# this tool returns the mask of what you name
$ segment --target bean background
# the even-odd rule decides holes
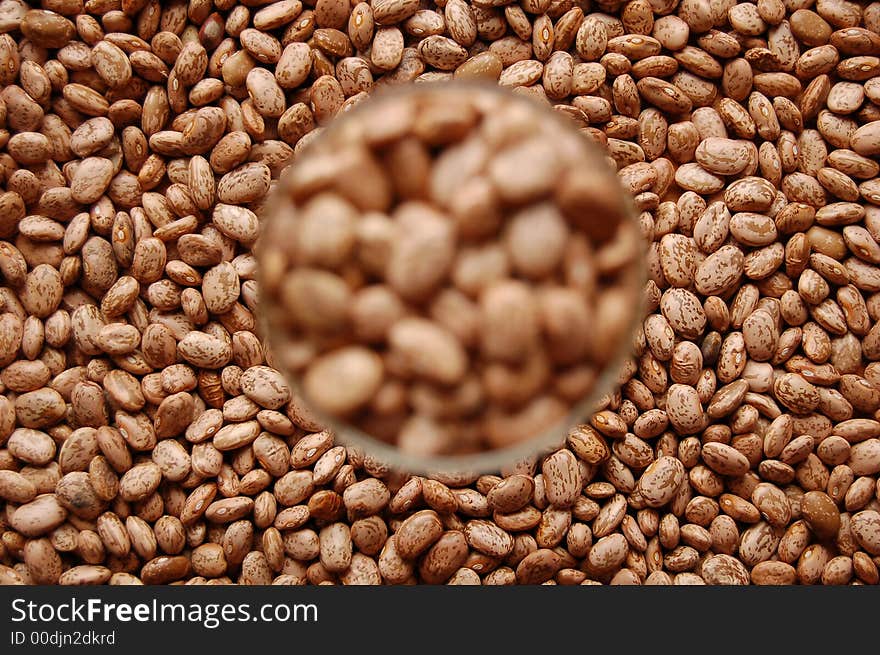
[[[880,3],[798,0],[485,1],[349,0],[212,1],[104,0],[0,0],[0,493],[0,583],[486,584],[877,584],[880,559],[880,181]],[[552,454],[495,475],[424,478],[397,474],[362,453],[336,445],[276,372],[257,332],[255,243],[265,196],[284,167],[335,115],[362,100],[376,86],[452,78],[485,77],[554,106],[603,147],[635,200],[648,253],[645,319],[617,390]]]

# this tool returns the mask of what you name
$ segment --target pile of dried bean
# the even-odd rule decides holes
[[[880,4],[832,0],[582,0],[467,0],[279,1],[42,0],[41,7],[0,0],[0,498],[0,581],[32,583],[428,583],[877,584],[880,559],[880,166]],[[649,253],[648,312],[617,391],[549,457],[493,475],[431,479],[398,474],[354,449],[335,446],[273,367],[255,330],[256,266],[252,252],[267,191],[294,154],[336,114],[361,100],[374,86],[454,77],[486,77],[555,106],[603,146],[635,199]]]

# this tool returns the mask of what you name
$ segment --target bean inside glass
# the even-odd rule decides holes
[[[527,97],[491,85],[449,82],[416,84],[378,92],[333,121],[310,141],[282,176],[270,204],[257,253],[261,269],[262,320],[275,365],[283,371],[299,394],[305,419],[332,428],[341,440],[394,469],[416,473],[476,473],[498,470],[558,445],[611,391],[630,348],[640,312],[644,263],[635,214],[613,168],[571,119]]]

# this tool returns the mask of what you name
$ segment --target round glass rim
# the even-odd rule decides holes
[[[411,474],[469,476],[498,472],[506,468],[538,457],[562,446],[572,428],[583,423],[596,409],[599,400],[620,385],[617,379],[632,349],[632,340],[643,318],[643,288],[648,274],[643,240],[638,238],[638,251],[631,264],[622,271],[623,284],[632,292],[633,315],[614,346],[614,353],[599,371],[589,393],[573,405],[567,415],[539,434],[505,447],[460,455],[437,455],[425,456],[409,454],[351,424],[313,408],[298,381],[298,376],[281,361],[273,361],[299,399],[326,429],[332,430],[336,443],[348,447],[355,447],[392,471]],[[548,106],[527,95],[515,93],[495,83],[476,80],[446,80],[402,83],[373,90],[368,97],[331,120],[313,140],[317,142],[346,130],[346,123],[372,110],[382,102],[422,93],[467,92],[496,94],[515,102],[527,103],[540,116],[555,121],[569,131],[577,131],[573,123]],[[257,307],[256,317],[264,341],[273,351],[279,337],[270,329],[265,297],[261,294]],[[278,195],[283,189],[286,168],[270,192],[261,217],[261,224],[267,223],[278,209]],[[620,193],[622,220],[631,222],[638,236],[638,219],[631,195],[617,182]],[[602,161],[610,179],[617,176],[605,159],[606,155],[596,143],[580,134],[591,157]],[[313,146],[311,141],[287,165],[291,168],[309,154]],[[257,280],[261,279],[259,241],[255,253],[258,266]]]

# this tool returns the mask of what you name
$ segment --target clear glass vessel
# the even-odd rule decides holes
[[[287,266],[284,254],[285,245],[297,228],[296,189],[353,182],[359,177],[357,169],[334,168],[334,155],[342,153],[353,138],[381,139],[394,131],[402,103],[417,101],[423,110],[439,103],[452,108],[458,102],[489,106],[503,102],[528,114],[535,125],[550,126],[559,136],[560,153],[574,144],[585,149],[589,169],[586,175],[602,200],[583,220],[601,233],[604,225],[618,221],[627,236],[624,244],[636,254],[617,253],[623,263],[614,271],[615,289],[623,289],[625,298],[607,322],[613,331],[613,339],[605,338],[601,362],[591,386],[581,398],[573,402],[566,416],[538,434],[501,448],[457,455],[414,455],[369,434],[349,422],[301,406],[307,421],[319,422],[335,432],[338,443],[355,448],[391,469],[413,473],[464,477],[504,470],[562,445],[572,427],[582,423],[618,385],[621,369],[632,349],[633,338],[643,315],[643,290],[646,277],[645,256],[636,213],[630,197],[619,182],[614,167],[601,148],[578,130],[588,125],[584,119],[578,126],[576,108],[551,108],[549,103],[535,100],[526,93],[515,93],[489,82],[457,81],[420,83],[382,88],[337,116],[316,134],[308,136],[308,144],[299,150],[272,193],[263,218],[263,234],[256,250],[261,274],[261,300],[258,314],[264,337],[272,354],[270,362],[286,376],[301,401],[310,402],[302,389],[301,371],[315,354],[313,344],[290,334],[290,319],[273,294]],[[360,187],[358,193],[369,193],[369,188]],[[614,260],[615,252],[604,258]]]

